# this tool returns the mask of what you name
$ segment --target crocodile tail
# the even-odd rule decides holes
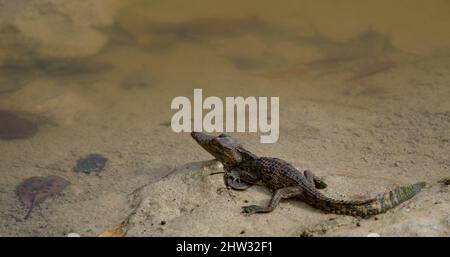
[[[320,200],[309,201],[310,204],[327,212],[331,213],[355,216],[366,218],[377,214],[386,212],[386,211],[395,207],[416,195],[420,190],[426,186],[425,182],[421,182],[406,186],[397,187],[390,191],[367,200],[358,200],[354,201],[338,200],[332,199],[323,195],[315,194],[316,199],[321,198]]]
[[[389,210],[410,199],[423,189],[427,184],[424,182],[420,182],[418,183],[406,186],[397,187],[390,191],[379,195],[375,197],[373,202],[366,204],[361,207],[361,213],[363,213],[362,217],[369,217],[376,214],[383,213]]]
[[[406,186],[397,187],[390,191],[379,195],[369,200],[365,203],[361,204],[348,205],[344,207],[343,211],[339,211],[344,214],[366,218],[378,214],[383,213],[391,209],[408,200],[417,194],[420,190],[426,186],[425,182],[421,182]]]

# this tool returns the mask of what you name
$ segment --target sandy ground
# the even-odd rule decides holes
[[[297,8],[285,7],[284,12],[271,13],[262,7],[243,6],[238,13],[232,4],[221,10],[221,16],[205,6],[190,14],[176,13],[165,16],[175,3],[148,4],[142,1],[106,8],[102,4],[64,5],[64,1],[48,1],[48,6],[35,13],[30,9],[7,20],[0,20],[0,31],[11,41],[0,41],[0,108],[26,112],[41,118],[39,132],[31,138],[18,140],[0,140],[0,236],[64,236],[72,232],[85,236],[96,236],[106,230],[116,228],[122,224],[127,236],[306,236],[366,236],[369,232],[385,236],[450,236],[450,203],[448,188],[436,182],[450,175],[450,44],[442,23],[448,24],[445,6],[432,8],[414,7],[404,16],[426,20],[430,17],[444,17],[430,20],[430,29],[422,23],[409,32],[396,22],[395,10],[385,11],[389,3],[382,4],[367,16],[364,7],[356,5],[362,13],[354,12],[337,29],[329,19],[331,10],[325,5],[300,4]],[[396,186],[425,181],[430,185],[411,200],[376,219],[360,220],[351,217],[325,214],[295,200],[285,201],[272,213],[247,217],[240,214],[240,207],[249,203],[267,203],[271,192],[256,186],[244,192],[226,190],[220,175],[209,176],[222,168],[185,133],[175,134],[168,125],[174,112],[170,109],[171,99],[181,95],[192,98],[194,88],[203,88],[204,96],[280,96],[280,140],[274,144],[261,144],[257,133],[229,133],[257,155],[282,158],[300,169],[309,169],[325,179],[329,186],[323,193],[339,199],[349,199],[373,196]],[[37,206],[29,219],[24,220],[26,209],[15,195],[15,187],[27,177],[57,175],[72,183],[67,189]],[[53,19],[77,14],[72,23],[65,25],[90,44],[70,44],[79,36],[60,34],[60,38],[46,39],[28,29],[37,20],[44,24],[55,24]],[[100,153],[109,159],[100,176],[74,173],[73,168],[78,159],[90,153]],[[92,17],[91,8],[106,10],[98,17]],[[57,44],[63,50],[51,51]]]
[[[266,204],[271,194],[269,191],[256,187],[244,192],[238,192],[227,189],[223,186],[223,181],[220,175],[209,175],[221,169],[209,162],[191,163],[177,170],[177,174],[154,183],[150,183],[133,194],[133,201],[137,204],[135,212],[129,217],[128,236],[288,236],[366,236],[373,232],[383,236],[446,236],[450,233],[449,222],[449,195],[448,188],[434,183],[414,199],[387,213],[373,218],[360,220],[352,217],[337,215],[325,214],[296,200],[289,200],[284,202],[272,213],[264,215],[243,216],[240,212],[240,206],[252,204]],[[382,184],[382,180],[371,180],[367,178],[346,178],[336,175],[329,175],[324,178],[332,184],[333,189],[325,190],[326,194],[341,198],[352,198],[352,194],[356,192],[381,192],[387,189]],[[344,190],[349,186],[353,186],[351,190]],[[342,192],[349,192],[349,196]]]

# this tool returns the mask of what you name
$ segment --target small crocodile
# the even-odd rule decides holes
[[[279,203],[281,199],[293,198],[297,198],[312,206],[328,213],[331,213],[354,216],[365,218],[382,213],[397,206],[401,203],[411,198],[419,192],[426,184],[422,182],[406,186],[397,187],[390,191],[366,200],[336,200],[322,194],[318,189],[326,188],[327,184],[323,180],[307,170],[301,172],[286,161],[277,158],[267,157],[259,157],[242,147],[238,140],[233,138],[226,134],[222,134],[216,137],[207,135],[199,132],[192,132],[191,135],[201,146],[223,164],[225,172],[224,178],[227,185],[235,189],[244,190],[254,184],[261,184],[274,191],[271,200],[267,206],[252,205],[242,207],[242,212],[248,215],[256,213],[265,213],[273,211]]]

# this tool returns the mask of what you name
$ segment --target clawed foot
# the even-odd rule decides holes
[[[226,186],[228,186],[236,190],[244,190],[248,189],[251,185],[240,180],[239,176],[235,174],[232,172],[226,172],[224,176]]]
[[[243,206],[241,212],[247,216],[257,213],[266,212],[266,208],[262,206],[254,205],[250,205],[248,206]]]
[[[313,181],[315,182],[315,187],[318,189],[324,189],[328,186],[327,185],[323,180],[317,180]]]

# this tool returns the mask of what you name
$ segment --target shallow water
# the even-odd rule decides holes
[[[38,124],[39,131],[28,139],[0,140],[0,191],[0,235],[62,235],[73,231],[87,235],[94,235],[120,222],[129,210],[128,195],[145,182],[157,180],[180,165],[209,158],[186,133],[175,134],[168,123],[174,113],[170,108],[171,100],[177,96],[193,97],[193,88],[202,88],[204,96],[280,96],[280,140],[275,144],[261,145],[256,134],[234,134],[258,154],[283,157],[297,165],[303,165],[326,174],[351,174],[393,183],[406,183],[422,180],[433,181],[449,173],[450,95],[450,3],[446,1],[315,1],[298,1],[254,1],[219,3],[211,1],[87,1],[80,2],[62,1],[0,1],[0,109],[25,115]],[[27,177],[58,175],[73,183],[63,194],[48,199],[34,210],[30,220],[22,220],[25,209],[14,194],[15,187]],[[78,159],[92,153],[99,153],[110,159],[100,177],[76,173],[72,170]]]

